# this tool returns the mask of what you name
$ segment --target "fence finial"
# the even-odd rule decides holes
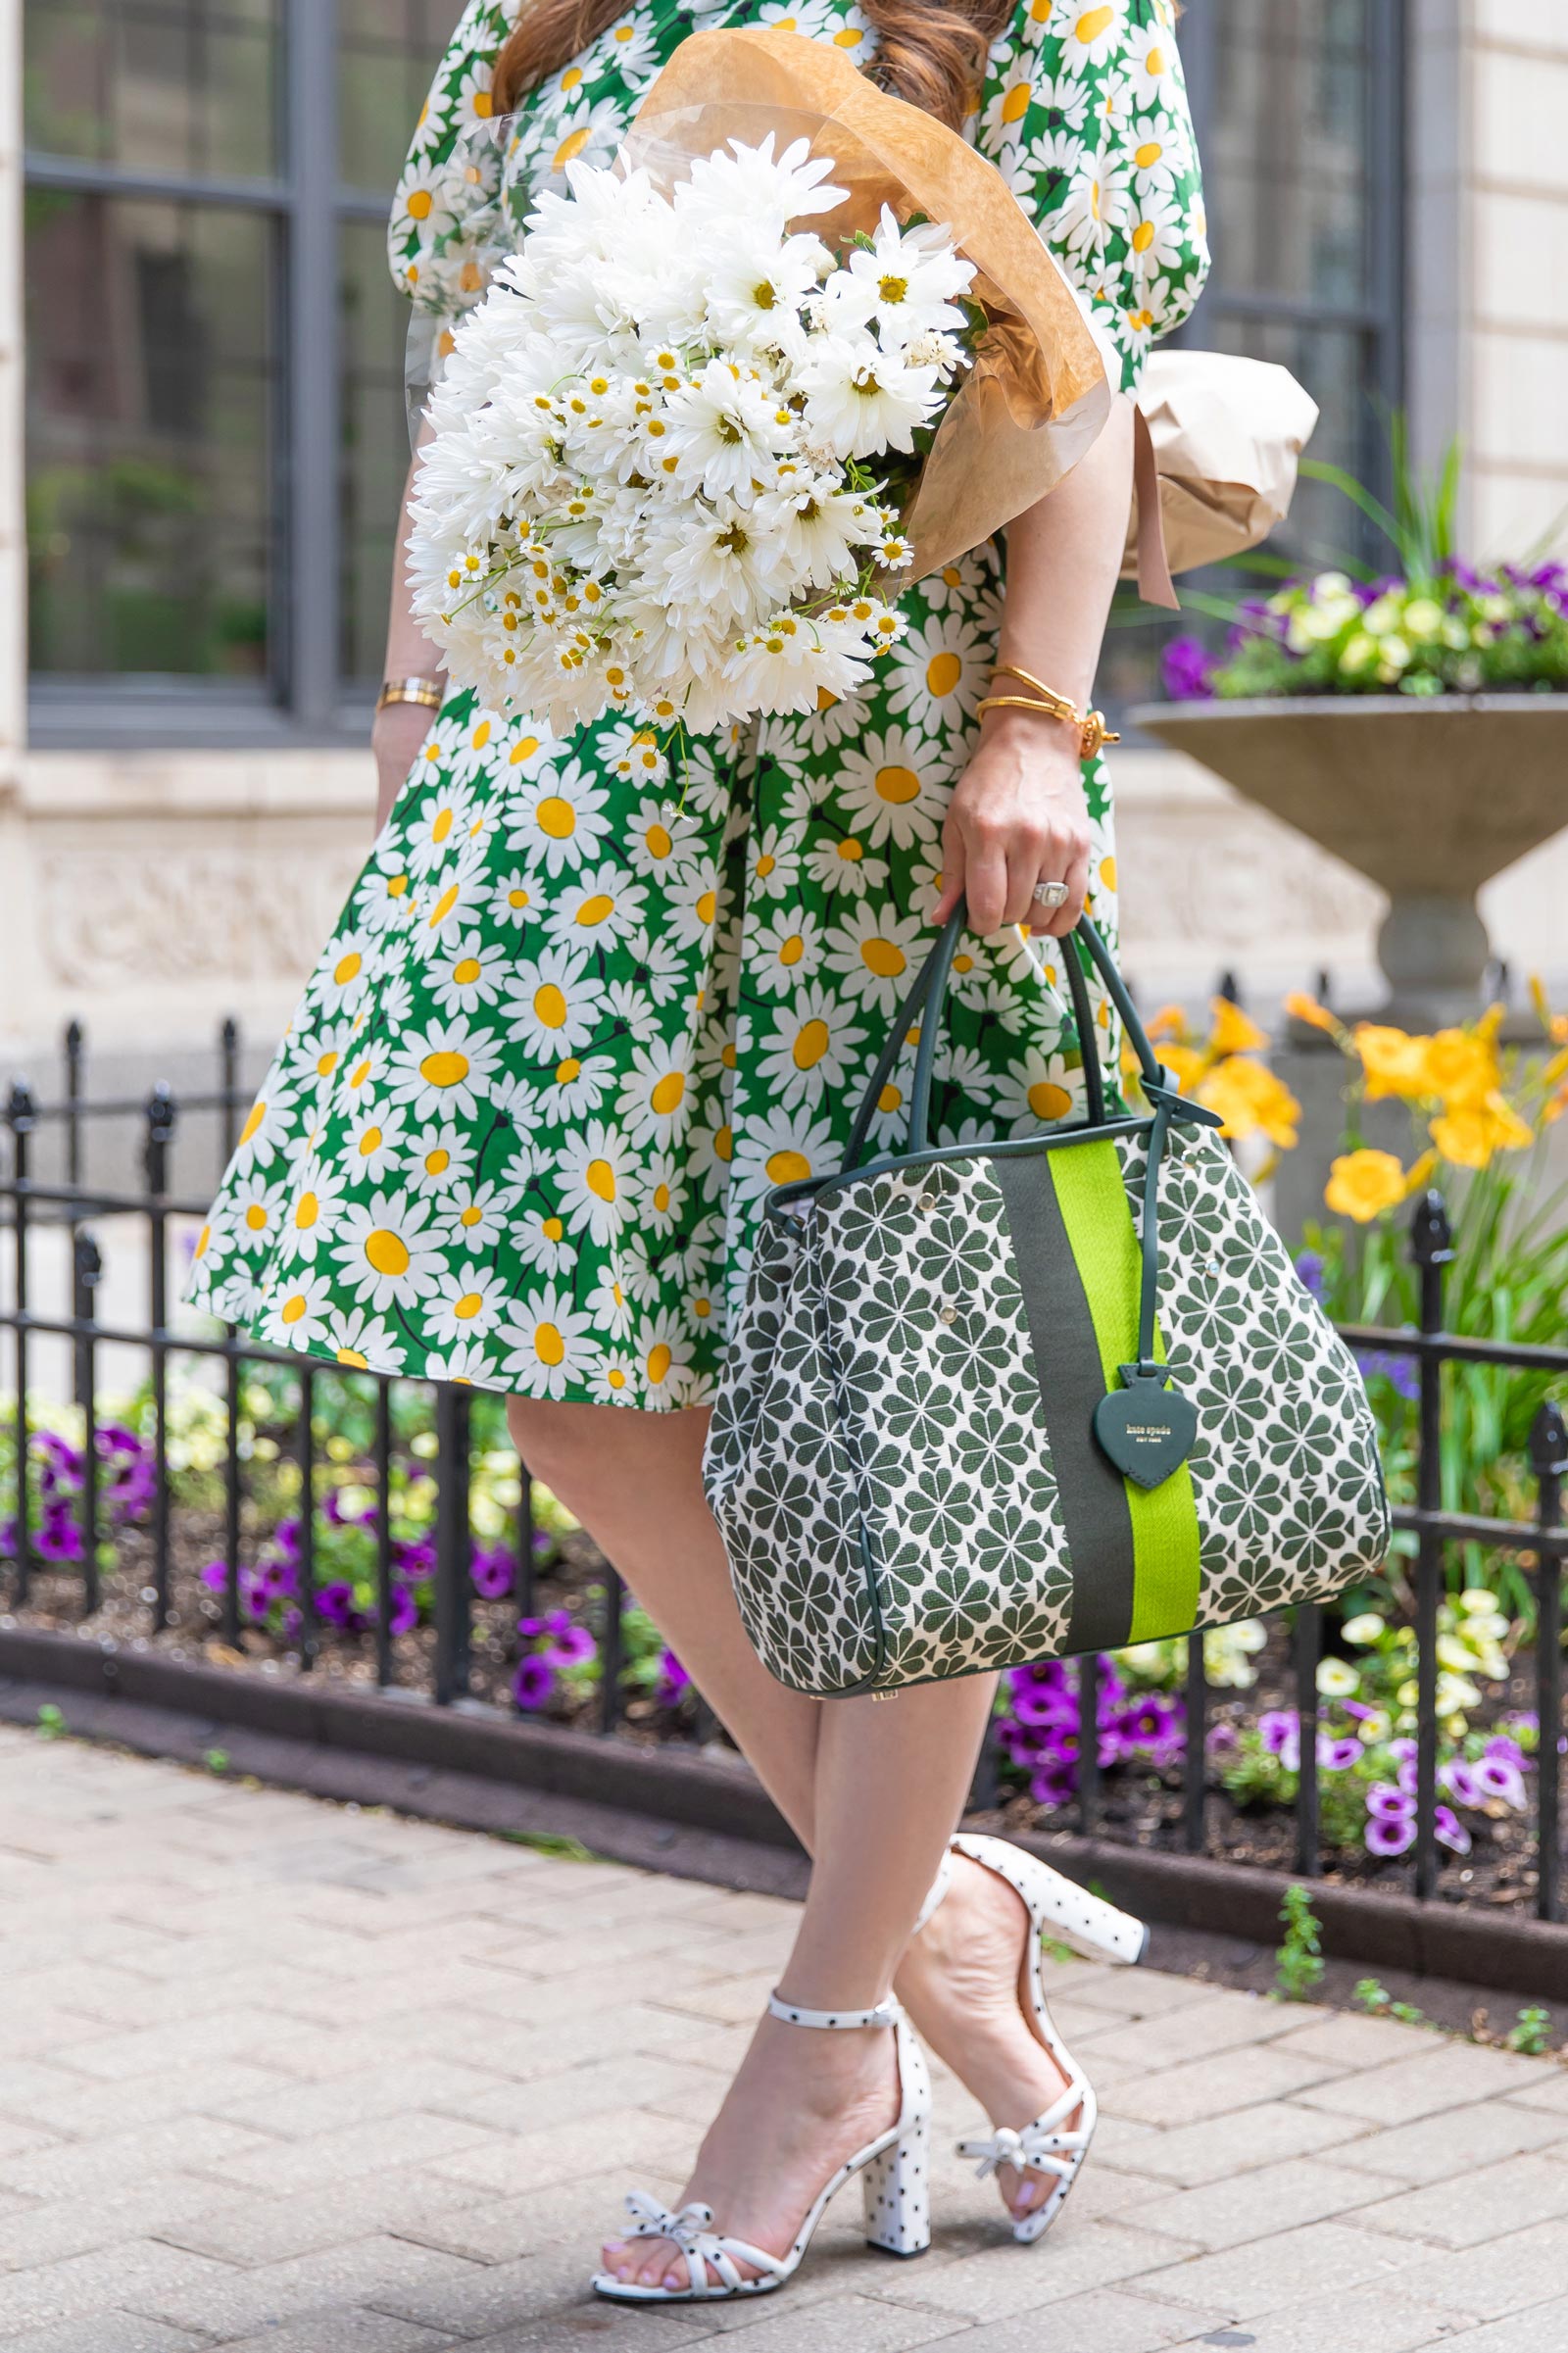
[[[1531,1428],[1529,1446],[1532,1467],[1539,1479],[1568,1474],[1568,1423],[1559,1404],[1554,1399],[1546,1399],[1539,1408]]]
[[[149,1191],[160,1195],[168,1190],[168,1151],[173,1137],[177,1118],[177,1106],[168,1082],[160,1081],[153,1086],[144,1107],[147,1130],[144,1153],[144,1165]]]
[[[1432,1188],[1424,1193],[1416,1205],[1411,1224],[1411,1256],[1418,1266],[1429,1267],[1451,1262],[1454,1256],[1451,1229],[1446,1203],[1441,1193]]]
[[[5,1117],[14,1134],[29,1134],[36,1124],[36,1102],[30,1086],[26,1079],[19,1076],[12,1079],[5,1109]]]
[[[102,1281],[103,1265],[100,1248],[94,1236],[84,1228],[75,1233],[73,1245],[74,1280],[78,1289],[89,1294]]]

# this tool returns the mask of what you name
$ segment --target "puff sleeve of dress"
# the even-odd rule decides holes
[[[467,0],[421,112],[397,189],[389,223],[388,254],[394,284],[412,299],[416,312],[447,327],[481,297],[486,280],[486,247],[494,226],[498,170],[490,169],[483,143],[461,144],[492,119],[491,77],[496,57],[512,26],[516,9],[506,0]]]
[[[993,45],[974,136],[978,149],[997,164],[1121,361],[1121,390],[1135,392],[1151,344],[1189,317],[1207,274],[1208,254],[1199,160],[1174,33],[1174,11],[1167,0],[1023,0],[1008,30]]]

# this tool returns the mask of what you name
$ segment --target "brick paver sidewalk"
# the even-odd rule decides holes
[[[877,2353],[949,2342],[968,2353],[1143,2353],[1189,2344],[1277,2353],[1401,2352],[1457,2342],[1469,2353],[1563,2353],[1568,2347],[1568,2071],[1387,2023],[1296,2008],[1160,1974],[1064,1965],[1054,1972],[1059,2021],[1096,2080],[1105,2116],[1095,2155],[1059,2228],[1033,2250],[1006,2241],[993,2191],[949,2155],[939,2162],[933,2253],[907,2266],[870,2255],[855,2230],[858,2192],[847,2192],[801,2277],[777,2301],[629,2314],[586,2299],[583,2279],[628,2184],[672,2195],[786,1947],[791,1906],[222,1781],[0,1727],[0,2353],[406,2353],[677,2345],[743,2328],[757,2353]],[[940,2140],[975,2123],[960,2086],[939,2082]]]

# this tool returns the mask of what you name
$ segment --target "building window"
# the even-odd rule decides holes
[[[1404,8],[1401,0],[1290,0],[1290,6],[1258,6],[1256,0],[1190,0],[1181,23],[1182,51],[1202,162],[1214,268],[1200,303],[1177,341],[1284,364],[1304,385],[1321,408],[1310,455],[1347,467],[1382,497],[1388,492],[1387,416],[1402,398]],[[1325,486],[1303,481],[1287,524],[1271,546],[1295,560],[1324,564],[1339,552],[1381,565],[1391,553],[1344,498]],[[1114,634],[1107,652],[1106,694],[1127,703],[1148,695],[1166,623],[1143,622]],[[1227,569],[1202,584],[1237,594],[1238,576]]]
[[[25,0],[24,23],[30,660],[37,739],[322,740],[362,727],[365,693],[379,671],[397,502],[408,458],[401,390],[406,308],[391,288],[382,252],[386,212],[407,137],[462,0]]]

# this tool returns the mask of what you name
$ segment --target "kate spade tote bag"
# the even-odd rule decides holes
[[[951,919],[895,1017],[841,1168],[768,1196],[745,1304],[727,1353],[705,1452],[704,1483],[726,1545],[743,1621],[765,1665],[791,1690],[822,1696],[884,1689],[1165,1637],[1327,1595],[1380,1564],[1391,1532],[1373,1421],[1355,1362],[1304,1287],[1206,1111],[1168,1085],[1111,957],[1087,917],[1062,945],[1085,1070],[1086,1117],[1018,1139],[948,1148],[928,1142],[933,1053],[963,910]],[[1097,1061],[1082,955],[1098,965],[1137,1054],[1147,1111],[1113,1107]],[[863,1160],[873,1107],[914,1022],[920,1030],[906,1151]]]

